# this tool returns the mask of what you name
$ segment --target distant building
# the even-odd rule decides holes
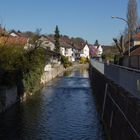
[[[102,53],[103,53],[103,49],[101,45],[97,46],[93,46],[95,45],[91,46],[90,47],[90,53],[91,57],[101,57]]]
[[[140,32],[137,32],[133,37],[133,45],[132,43],[133,46],[140,45]]]
[[[54,51],[55,46],[53,42],[50,40],[48,40],[50,39],[45,36],[41,36],[41,38],[39,39],[41,42],[41,47],[42,47],[49,50]]]
[[[88,47],[87,43],[81,51],[80,56],[81,57],[89,58],[89,46]]]
[[[4,30],[0,29],[0,33],[2,33],[0,37],[0,44],[3,45],[3,44],[6,45],[13,45],[24,46],[27,42],[28,40],[29,39],[21,34],[18,34],[20,33],[13,31],[15,32],[11,32],[9,33],[5,31],[7,30],[3,29]]]
[[[73,48],[72,48],[68,46],[69,47],[61,47],[60,50],[61,54],[66,57],[68,57],[68,60],[71,61],[75,61],[75,58],[73,57],[74,55]]]

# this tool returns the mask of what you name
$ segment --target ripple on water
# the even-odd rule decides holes
[[[10,135],[9,131],[5,134],[9,135],[9,137],[14,139],[21,140],[104,140],[104,135],[102,127],[100,123],[94,99],[92,96],[88,77],[82,77],[82,71],[76,70],[71,74],[71,77],[60,77],[48,83],[48,85],[42,90],[41,94],[37,94],[37,96],[34,96],[28,101],[21,105],[19,110],[11,113],[14,113],[14,115],[11,115],[10,119],[5,119],[9,125],[10,129],[12,127],[14,132]],[[1,125],[1,131],[4,126],[4,125]],[[17,135],[15,137],[13,138],[13,134]],[[2,135],[2,132],[0,132],[0,135]],[[7,124],[3,122],[2,124]],[[86,75],[86,72],[83,73]],[[12,124],[11,122],[12,119]]]

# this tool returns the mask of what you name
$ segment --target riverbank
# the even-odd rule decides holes
[[[17,102],[19,101],[23,102],[27,100],[30,96],[34,95],[36,93],[24,93],[22,96],[18,94],[18,86],[16,85],[13,87],[1,87],[0,90],[0,113],[4,112]],[[62,65],[58,65],[54,67],[49,71],[44,72],[41,78],[41,83],[39,91],[40,90],[41,90],[43,86],[49,82],[51,80],[62,74],[66,71],[72,70],[73,68],[80,67],[88,67],[88,64],[77,64],[77,63],[72,66],[65,69]]]
[[[120,80],[121,82],[121,79],[124,79],[128,76],[122,77],[128,72],[126,71],[122,75],[122,73],[124,69],[120,69],[120,71],[119,72],[114,70],[111,71],[111,65],[105,65],[102,63],[94,62],[96,63],[91,63],[89,70],[91,85],[96,96],[97,102],[98,110],[106,131],[107,136],[108,136],[113,140],[121,140],[125,139],[130,140],[136,140],[140,139],[140,133],[139,135],[140,130],[139,125],[139,120],[140,112],[139,114],[140,99],[135,96],[133,96],[137,94],[134,92],[129,92],[124,88],[115,81],[113,81],[113,78],[115,79],[115,78]],[[132,70],[130,75],[134,75],[134,70],[133,72]],[[109,75],[113,75],[112,78],[113,76],[112,80]],[[93,64],[97,63],[96,68]],[[121,75],[121,78],[118,76]],[[131,76],[128,77],[131,79]],[[129,90],[131,87],[130,85]],[[103,65],[104,66],[104,70],[103,67]],[[133,90],[135,90],[134,87]],[[114,76],[117,75],[116,77]]]
[[[66,68],[63,67],[63,65],[57,65],[50,69],[52,70],[48,71],[45,71],[41,77],[40,84],[41,82],[40,89],[37,91],[35,92],[37,92],[41,90],[48,82],[59,76],[63,74],[64,72],[69,71],[75,68],[81,67],[88,68],[89,66],[89,64],[88,63],[84,64],[75,63],[71,66]],[[29,98],[28,97],[33,95],[34,94],[36,93],[26,93],[28,94],[24,93],[24,94],[21,98],[21,101],[25,101]]]
[[[26,102],[19,104],[15,105],[1,117],[0,122],[0,139],[4,139],[21,140],[19,139],[28,140],[34,140],[38,139],[45,140],[62,140],[60,139],[69,140],[80,140],[84,139],[93,140],[93,139],[104,140],[104,133],[96,107],[96,102],[95,98],[92,94],[88,77],[86,79],[84,75],[88,75],[88,69],[81,65],[83,67],[77,67],[72,70],[68,71],[69,75],[65,75],[60,76],[54,80],[50,81],[41,91],[34,95],[29,98]]]

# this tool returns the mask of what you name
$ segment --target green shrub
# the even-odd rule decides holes
[[[86,57],[80,57],[80,63],[83,64],[87,63],[88,61]]]
[[[118,65],[122,63],[122,59],[123,59],[121,55],[115,55],[114,58],[114,64],[118,64]]]
[[[69,61],[68,57],[62,56],[61,57],[61,62],[65,68],[72,66],[72,62]]]
[[[9,74],[3,74],[3,78],[2,83],[4,83],[7,85],[11,83],[12,80],[12,83],[16,83],[16,78],[14,82],[13,80],[13,76],[10,76],[10,73],[7,71],[18,71],[18,76],[20,71],[20,75],[22,75],[23,76],[19,78],[23,78],[20,80],[23,81],[24,89],[25,92],[34,92],[39,89],[40,85],[40,79],[42,74],[43,74],[45,63],[45,58],[46,58],[45,54],[45,50],[41,48],[29,50],[24,50],[23,47],[19,47],[15,46],[8,47],[4,46],[5,47],[0,47],[0,68],[4,70],[4,71]]]
[[[26,92],[34,92],[39,89],[40,85],[40,79],[42,74],[43,74],[45,63],[45,50],[40,48],[34,51],[35,50],[32,50],[30,51],[25,53],[23,57],[24,57],[23,60],[23,64],[22,66],[23,70],[22,70],[24,74],[23,73],[23,77],[24,87]]]

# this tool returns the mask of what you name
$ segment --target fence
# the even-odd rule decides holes
[[[93,89],[93,94],[96,95],[98,110],[104,124],[104,128],[106,129],[106,133],[108,137],[108,139],[119,140],[139,140],[140,138],[140,112],[140,100],[132,95],[117,84],[111,80],[106,77],[108,76],[106,76],[93,67],[91,65],[89,70],[91,85]]]
[[[125,56],[124,58],[123,56],[122,65],[124,66],[136,69],[139,69],[140,71],[140,56]]]
[[[134,95],[135,97],[140,98],[140,70],[138,70],[122,66],[120,66],[112,64],[106,64],[93,60],[91,60],[91,65],[101,73],[107,77],[108,78],[115,82],[117,84],[122,87],[127,91]]]

